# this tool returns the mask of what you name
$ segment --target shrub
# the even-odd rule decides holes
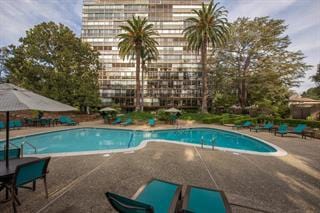
[[[284,123],[288,124],[290,126],[297,126],[299,124],[305,124],[309,127],[314,128],[320,128],[320,121],[310,121],[302,119],[273,119],[274,124],[278,124],[277,125]]]
[[[130,117],[131,118],[134,120],[141,121],[147,121],[149,119],[154,117],[151,113],[147,112],[130,112],[132,113],[128,113],[123,116],[125,119]]]
[[[163,110],[159,110],[157,114],[157,116],[158,120],[162,121],[166,121],[166,122],[170,120],[170,113],[168,113]]]

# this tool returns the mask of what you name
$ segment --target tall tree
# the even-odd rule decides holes
[[[246,106],[252,105],[256,102],[266,98],[274,104],[278,101],[287,98],[283,91],[287,91],[291,87],[299,85],[299,80],[310,67],[304,61],[304,54],[300,51],[290,51],[288,48],[291,42],[285,32],[287,27],[282,20],[277,20],[266,17],[260,17],[252,20],[245,18],[240,18],[232,24],[230,38],[225,48],[220,50],[216,56],[220,67],[232,77],[237,95],[238,103],[244,111]]]
[[[226,42],[228,38],[229,32],[229,26],[227,18],[227,11],[222,5],[220,8],[219,3],[215,3],[212,0],[207,7],[203,2],[202,4],[202,8],[198,10],[193,9],[192,11],[196,14],[196,17],[190,17],[185,20],[188,25],[183,32],[186,39],[188,43],[188,48],[201,54],[202,76],[202,102],[201,111],[205,113],[208,112],[208,80],[207,57],[208,47],[211,45],[212,48],[217,48],[223,46]]]
[[[140,75],[141,57],[142,47],[149,49],[155,49],[158,44],[154,37],[159,34],[153,29],[153,24],[149,24],[146,18],[142,18],[133,16],[131,20],[127,20],[127,25],[121,26],[120,27],[124,33],[119,34],[118,37],[120,40],[119,45],[118,43],[120,57],[124,58],[135,59],[136,61],[136,89],[135,94],[136,98],[136,111],[141,111],[141,96]]]
[[[98,84],[98,71],[99,67],[98,54],[90,48],[89,44],[83,42],[67,27],[61,24],[58,25],[52,22],[38,24],[26,32],[26,37],[20,39],[21,44],[13,49],[13,56],[6,61],[6,66],[10,71],[9,78],[11,82],[56,100],[78,107],[84,111],[86,107],[94,107],[100,104]]]
[[[8,74],[9,76],[9,71],[7,67],[6,66],[6,62],[12,55],[12,51],[14,47],[13,45],[9,45],[8,47],[1,47],[0,50],[0,83],[6,82],[7,80]]]

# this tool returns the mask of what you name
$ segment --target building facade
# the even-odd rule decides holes
[[[187,44],[183,36],[182,32],[186,25],[185,18],[195,15],[190,10],[201,8],[202,2],[209,3],[208,0],[84,0],[83,9],[82,28],[82,32],[81,36],[83,41],[90,43],[92,47],[100,52],[100,61],[102,65],[99,74],[99,78],[100,92],[102,100],[105,105],[117,104],[124,108],[130,109],[135,107],[135,61],[123,60],[119,57],[118,44],[119,41],[116,36],[121,33],[120,26],[126,24],[126,20],[130,19],[133,15],[143,17],[147,17],[149,22],[153,24],[155,29],[160,35],[156,38],[159,44],[158,48],[159,54],[157,61],[153,61],[147,64],[147,68],[144,77],[143,85],[144,103],[144,108],[176,107],[181,108],[196,108],[201,105],[201,85],[200,56],[192,52],[187,50]]]

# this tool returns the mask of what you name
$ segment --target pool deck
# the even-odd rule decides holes
[[[48,181],[49,199],[45,199],[42,181],[38,181],[37,190],[33,192],[23,189],[19,190],[19,197],[23,204],[17,209],[22,213],[41,212],[114,212],[103,195],[107,191],[112,191],[129,197],[133,195],[140,186],[148,180],[153,177],[183,184],[188,184],[224,190],[230,202],[261,209],[271,212],[319,212],[320,208],[320,140],[314,139],[302,139],[298,136],[292,135],[281,137],[265,132],[254,133],[247,130],[237,130],[240,132],[260,138],[278,146],[287,151],[288,155],[280,157],[261,156],[220,151],[166,143],[149,143],[143,148],[134,152],[122,153],[116,153],[105,156],[103,154],[62,157],[52,157],[49,167]],[[35,133],[63,129],[67,127],[55,127],[51,128],[27,128],[11,131],[11,137]],[[181,127],[210,127],[231,130],[231,127],[212,125],[199,125],[188,122]],[[101,121],[82,123],[79,127],[111,127],[104,125]],[[0,204],[0,213],[12,212],[9,204]],[[244,208],[233,207],[234,212],[254,212]],[[126,127],[134,129],[148,129],[149,127],[141,125]],[[152,129],[172,128],[172,126],[164,125],[159,125]],[[0,134],[0,139],[4,138],[4,130]],[[4,197],[2,192],[0,198]]]

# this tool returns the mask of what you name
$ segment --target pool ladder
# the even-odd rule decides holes
[[[214,146],[215,144],[216,138],[213,137],[211,140],[212,150],[214,150]],[[203,150],[204,143],[204,139],[202,135],[201,140],[201,147]]]
[[[133,137],[136,131],[133,131],[131,134],[131,136],[129,140],[128,147],[129,149],[130,147],[131,143],[133,139]]]
[[[34,154],[37,154],[37,148],[33,145],[25,140],[21,143],[21,145],[20,150],[21,148],[20,153],[21,151],[21,157],[23,157],[24,149],[25,144],[29,145],[30,147],[34,149]]]

